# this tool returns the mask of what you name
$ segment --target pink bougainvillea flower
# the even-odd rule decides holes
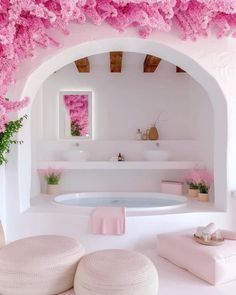
[[[8,112],[16,111],[21,109],[27,106],[29,102],[29,97],[25,97],[24,99],[15,101],[7,100],[1,97],[0,98],[0,105],[3,106],[6,110]]]
[[[27,97],[26,96],[23,100],[13,101],[8,100],[2,97],[0,97],[0,133],[5,131],[6,125],[9,121],[8,113],[17,111],[27,106],[29,102],[29,98]]]
[[[26,58],[30,58],[36,55],[38,48],[47,48],[50,46],[59,46],[58,42],[50,35],[51,29],[57,29],[65,34],[69,34],[68,24],[73,22],[79,24],[88,22],[98,25],[106,23],[121,32],[130,27],[134,27],[142,38],[147,38],[153,31],[162,31],[169,32],[173,27],[177,28],[182,39],[187,40],[195,40],[200,37],[206,37],[211,29],[213,30],[218,38],[228,35],[236,36],[236,0],[0,0],[0,96],[5,97],[10,85],[15,82],[16,72],[21,61]]]

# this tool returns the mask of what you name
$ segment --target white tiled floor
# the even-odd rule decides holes
[[[206,295],[236,295],[236,281],[221,285],[217,286],[213,286],[204,281],[200,279],[188,272],[174,265],[166,260],[162,258],[157,256],[153,250],[150,251],[144,252],[142,253],[145,254],[154,262],[157,267],[159,275],[159,281],[160,287],[158,295],[193,295],[197,294]]]
[[[166,260],[156,255],[154,250],[146,251],[146,250],[141,252],[149,257],[155,264],[158,270],[159,276],[159,281],[160,287],[158,295],[236,295],[236,281],[221,285],[217,286],[213,286],[204,281],[200,279],[188,272],[172,264]],[[73,291],[69,291],[71,292],[65,293],[65,295],[74,295]]]

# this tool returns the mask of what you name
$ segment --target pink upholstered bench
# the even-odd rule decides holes
[[[224,244],[220,246],[207,246],[199,244],[193,240],[194,229],[189,231],[161,234],[157,236],[157,246],[158,254],[178,266],[187,270],[202,279],[214,285],[231,281],[236,279],[236,241],[225,240]]]

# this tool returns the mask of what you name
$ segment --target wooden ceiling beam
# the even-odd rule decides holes
[[[75,61],[75,64],[77,68],[80,73],[89,73],[90,71],[90,65],[88,57],[86,57]]]
[[[176,73],[186,73],[186,71],[185,71],[179,67],[177,65],[176,68]]]
[[[115,52],[110,52],[110,71],[113,73],[120,73],[122,69],[122,62],[123,52],[119,51],[113,51]]]
[[[161,58],[154,56],[150,55],[146,55],[144,62],[143,69],[144,73],[151,73],[155,72],[156,69],[161,61]]]

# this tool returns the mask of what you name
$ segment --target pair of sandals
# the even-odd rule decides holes
[[[195,239],[199,241],[200,242],[209,243],[213,242],[213,244],[216,244],[224,242],[224,240],[236,240],[236,232],[234,231],[223,229],[218,229],[215,223],[209,223],[207,226],[203,227],[198,227],[194,235]]]

